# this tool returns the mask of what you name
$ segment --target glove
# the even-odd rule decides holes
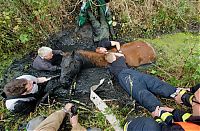
[[[172,125],[173,121],[173,115],[170,113],[166,111],[162,110],[160,114],[160,117],[162,121],[163,121],[168,125]]]
[[[181,99],[184,105],[192,107],[191,106],[192,100],[194,96],[192,93],[185,90],[182,90],[178,93],[182,94],[182,95]]]
[[[194,86],[195,87],[190,88],[190,92],[193,93],[195,93],[200,87],[200,83]]]
[[[184,111],[177,109],[176,109],[172,111],[173,117],[176,122],[183,122],[187,121],[188,117],[189,119],[192,114],[184,112]]]

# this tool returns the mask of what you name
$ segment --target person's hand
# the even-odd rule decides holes
[[[182,94],[178,93],[178,95],[174,98],[175,100],[178,104],[182,104],[183,103],[181,99],[182,98]]]
[[[43,83],[50,80],[52,78],[40,77],[38,78],[37,79],[38,83]]]
[[[71,103],[67,103],[64,108],[66,108],[64,109],[68,111],[66,112],[71,112],[71,107],[74,105]]]
[[[153,118],[157,116],[158,118],[160,115],[160,109],[159,108],[161,107],[157,106],[155,110],[155,112],[154,110],[151,114]]]
[[[70,53],[66,52],[62,52],[64,51],[60,52],[60,55],[65,56],[66,56]]]
[[[78,115],[74,116],[70,118],[70,124],[73,126],[71,127],[75,127],[78,123]]]
[[[101,47],[100,50],[101,53],[106,54],[108,52],[106,48]]]
[[[108,52],[106,48],[102,47],[98,47],[96,50],[96,52],[100,53],[105,54]]]

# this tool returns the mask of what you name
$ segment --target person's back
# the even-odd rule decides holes
[[[47,47],[42,47],[38,49],[38,55],[33,62],[32,66],[37,70],[42,70],[53,71],[60,70],[60,66],[59,68],[62,58],[61,53],[63,52],[60,50],[52,50],[51,48]]]

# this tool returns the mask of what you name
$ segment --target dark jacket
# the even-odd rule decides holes
[[[184,131],[184,128],[180,125],[175,122],[187,122],[193,123],[199,126],[199,130],[200,128],[200,116],[193,116],[192,115],[183,111],[178,109],[175,109],[172,113],[174,121],[174,123],[171,125],[167,124],[169,123],[163,122],[163,121],[158,124],[161,126],[162,131]],[[183,116],[185,115],[191,115],[191,116],[190,116],[186,119],[184,121],[184,117]],[[158,117],[154,119],[159,119]]]
[[[33,68],[34,68],[38,70],[44,70],[51,71],[55,71],[60,69],[60,67],[59,67],[61,62],[62,56],[59,54],[63,51],[59,50],[53,50],[53,58],[51,60],[47,60],[43,59],[39,56],[37,56],[33,62],[33,66],[32,64]]]

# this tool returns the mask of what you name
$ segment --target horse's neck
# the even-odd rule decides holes
[[[78,52],[81,56],[82,54],[82,59],[85,63],[89,63],[98,67],[104,67],[108,65],[109,64],[105,61],[104,56],[104,54],[97,53],[93,51],[89,51],[79,50]]]

